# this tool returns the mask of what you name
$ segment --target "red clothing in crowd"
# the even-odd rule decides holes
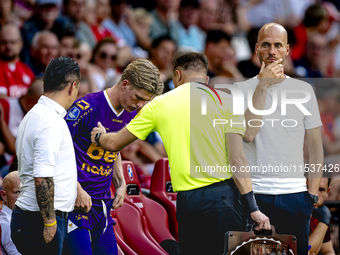
[[[301,58],[301,57],[305,55],[306,51],[307,42],[308,40],[306,27],[302,24],[300,24],[300,25],[294,28],[293,30],[296,40],[296,42],[294,46],[292,47],[290,55],[292,59],[293,60],[297,60]]]
[[[118,37],[105,28],[101,26],[93,26],[92,24],[91,28],[97,42],[99,42],[105,38],[108,37],[110,37],[116,42],[118,46],[122,46],[125,44],[124,40]]]
[[[30,68],[27,65],[20,61],[18,61],[11,63],[6,61],[0,60],[0,93],[5,94],[10,97],[15,98],[19,98],[26,93],[29,87],[35,78],[34,74]]]
[[[323,128],[326,135],[329,137],[330,141],[334,142],[336,140],[334,135],[333,132],[333,127],[335,119],[333,114],[329,112],[325,112],[320,114],[321,120],[323,124]]]
[[[98,42],[107,37],[111,37],[111,35],[109,31],[103,27],[99,26],[91,26],[93,33],[95,36],[96,41]]]

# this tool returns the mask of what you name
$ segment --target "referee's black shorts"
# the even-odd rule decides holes
[[[216,183],[205,187],[187,191],[179,191],[177,197],[177,216],[179,231],[179,238],[181,254],[201,254],[222,255],[224,248],[224,236],[226,231],[246,231],[246,216],[243,210],[240,199],[240,194],[233,180],[229,179],[222,182]]]

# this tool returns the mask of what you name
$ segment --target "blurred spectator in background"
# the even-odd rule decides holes
[[[47,30],[45,30],[35,34],[32,41],[31,50],[31,54],[30,59],[26,62],[31,68],[36,76],[43,77],[47,66],[51,60],[57,57],[59,53],[59,42],[57,37],[54,33]]]
[[[282,3],[284,1],[268,0],[245,0],[240,2],[237,11],[238,22],[242,30],[249,31],[253,27],[261,27],[265,24],[272,22],[275,22],[280,24],[284,24],[284,9]]]
[[[29,87],[34,79],[34,74],[30,68],[19,59],[19,55],[23,45],[20,32],[18,27],[13,24],[3,25],[0,32],[0,97],[8,97],[19,98],[26,93]]]
[[[100,41],[105,38],[111,36],[110,32],[99,24],[97,16],[97,8],[95,5],[95,0],[90,0],[86,1],[86,14],[84,18],[84,20],[86,23],[90,28],[92,35],[92,40],[83,41],[81,41],[86,43],[92,48]],[[111,10],[110,6],[108,10]]]
[[[176,46],[179,42],[179,37],[177,29],[176,30],[175,20],[171,20],[169,16],[170,13],[173,5],[174,4],[174,0],[156,0],[156,5],[155,9],[151,12],[153,19],[150,29],[150,36],[151,40],[155,40],[157,38],[161,36],[169,36],[176,42]]]
[[[147,53],[138,46],[137,38],[133,31],[128,24],[126,13],[127,13],[127,7],[126,0],[111,0],[111,16],[102,22],[102,26],[112,33],[113,38],[118,38],[117,43],[119,47],[128,46],[129,51],[124,50],[125,54],[125,58],[127,58],[125,65],[127,64],[136,58],[147,58]]]
[[[13,24],[19,27],[22,25],[22,22],[18,17],[13,11],[13,4],[12,0],[1,0],[0,3],[0,29],[3,25],[8,24]]]
[[[96,44],[95,39],[91,28],[88,24],[83,21],[85,19],[86,11],[86,4],[85,0],[64,0],[64,14],[70,19],[73,24],[75,28],[76,33],[76,37],[79,41],[88,43],[92,48]],[[88,15],[91,16],[91,14]]]
[[[149,36],[150,32],[150,26],[152,22],[152,16],[145,9],[141,8],[137,8],[133,10],[128,9],[127,14],[127,20],[129,25],[135,34],[136,38],[137,38],[138,44],[143,50],[150,50],[151,44],[151,40]]]
[[[211,79],[212,78],[216,76],[216,70],[220,64],[221,65],[222,65],[223,59],[222,52],[225,52],[230,45],[230,36],[223,32],[224,31],[216,30],[212,30],[208,32],[206,42],[205,50],[204,54],[205,54],[208,60],[208,75]]]
[[[30,58],[31,43],[32,45],[34,35],[38,32],[44,30],[49,30],[56,34],[59,40],[61,39],[66,29],[75,31],[74,25],[72,23],[67,17],[59,16],[60,8],[60,0],[36,0],[36,5],[34,9],[34,14],[24,25],[21,31],[24,44],[24,48],[22,54],[22,58],[24,62],[28,62]]]
[[[92,63],[91,67],[90,76],[96,88],[93,92],[100,91],[104,89],[107,81],[114,77],[118,75],[116,68],[116,60],[118,52],[117,46],[115,42],[112,38],[106,38],[101,41],[94,47],[91,62]]]
[[[97,20],[98,24],[101,24],[102,20],[103,21],[110,16],[111,10],[110,1],[108,0],[96,0],[96,5],[95,3],[96,8]]]
[[[76,100],[82,97],[83,97],[88,94],[92,92],[91,91],[90,84],[88,80],[82,77],[81,78],[80,82],[79,87],[80,85],[78,92],[76,99]]]
[[[92,54],[90,47],[86,43],[82,43],[77,40],[75,40],[73,46],[72,45],[72,50],[70,55],[67,55],[77,62],[80,67],[81,77],[82,79],[83,77],[85,81],[86,79],[86,84],[89,86],[88,90],[90,91],[86,93],[90,93],[93,91],[97,91],[98,89],[96,85],[91,78],[91,70],[92,70],[91,66],[92,66],[89,62],[91,58]]]
[[[199,4],[198,0],[182,0],[180,5],[179,12],[179,20],[175,23],[177,28],[179,39],[178,48],[184,48],[193,51],[199,52],[203,52],[205,44],[204,45],[205,37],[200,31],[197,25],[198,16],[199,12]]]
[[[13,11],[23,23],[30,18],[33,14],[33,10],[36,0],[14,0],[13,3]]]
[[[18,129],[19,125],[23,118],[26,113],[38,102],[38,100],[43,93],[43,83],[42,79],[36,79],[29,88],[26,94],[17,99],[17,98],[0,99],[0,112],[1,110],[0,119],[0,129],[2,136],[1,140],[5,146],[6,153],[4,154],[7,165],[7,167],[1,169],[0,175],[4,176],[8,173],[8,169],[12,159],[16,152],[15,149],[15,143]]]
[[[198,25],[200,29],[202,35],[204,39],[204,43],[205,43],[206,35],[207,32],[216,28],[217,13],[218,7],[218,0],[201,0],[200,3],[199,15],[198,20]]]
[[[335,112],[340,109],[336,109],[336,102],[339,95],[339,88],[337,84],[331,79],[315,79],[316,94],[321,118],[323,125],[321,130],[322,132],[322,137],[325,155],[336,154],[340,154],[340,137],[337,138],[334,134],[335,134]]]
[[[232,35],[236,34],[240,32],[240,27],[239,29],[237,11],[239,7],[239,4],[240,0],[233,0],[225,1],[221,0],[223,1],[219,1],[219,5],[217,13],[217,29],[220,29],[231,35]]]
[[[294,33],[296,38],[296,42],[295,46],[291,48],[291,57],[293,60],[297,60],[303,57],[306,53],[306,49],[308,38],[310,34],[315,32],[323,34],[327,33],[331,25],[331,24],[327,10],[323,7],[321,3],[315,3],[306,10],[304,19],[302,23],[294,29]]]
[[[9,174],[3,179],[3,188],[1,191],[1,196],[4,202],[3,206],[0,212],[1,236],[1,249],[3,252],[3,254],[14,255],[20,255],[16,247],[12,241],[11,236],[10,224],[11,220],[12,211],[14,207],[18,197],[20,193],[20,180],[18,177],[18,171],[14,171]]]
[[[318,195],[319,201],[315,204],[310,222],[310,229],[309,244],[311,248],[309,252],[322,255],[335,255],[335,252],[333,248],[331,238],[329,224],[330,226],[330,221],[332,216],[328,208],[323,204],[325,199],[328,195],[331,188],[330,184],[331,180],[330,178],[322,178],[319,186],[319,190]]]
[[[59,56],[65,56],[72,57],[73,52],[73,48],[76,41],[76,39],[74,31],[65,31],[65,32],[61,38],[60,41]]]
[[[288,4],[288,8],[287,13],[286,22],[288,26],[293,28],[297,26],[303,21],[307,8],[312,5],[317,1],[315,0],[298,0],[300,1],[292,0],[288,0],[283,4]]]
[[[309,36],[305,55],[303,55],[301,59],[294,61],[295,69],[296,72],[299,76],[309,78],[320,78],[324,76],[320,68],[328,66],[323,64],[325,59],[328,44],[324,36],[320,34],[316,33]]]
[[[255,47],[257,42],[257,38],[259,29],[257,28],[253,28],[248,31],[247,36],[248,41],[250,49],[252,54],[250,59],[248,60],[240,61],[238,65],[238,68],[244,77],[249,78],[251,78],[259,74],[261,63],[260,65],[259,59],[256,52],[255,51]]]
[[[235,58],[235,53],[234,49],[230,46],[230,36],[224,32],[220,30],[212,30],[208,32],[206,41],[205,54],[209,61],[208,68],[208,76],[212,78],[216,76],[221,76],[227,78],[242,78],[243,76],[237,68],[237,64]]]
[[[152,46],[150,52],[150,59],[154,65],[158,68],[161,75],[161,77],[163,81],[164,82],[171,77],[172,77],[172,66],[176,49],[176,46],[174,41],[168,36],[163,36],[156,39],[152,42]]]

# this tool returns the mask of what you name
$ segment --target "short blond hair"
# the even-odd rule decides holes
[[[135,10],[134,8],[132,14],[137,21],[141,21],[146,23],[146,24],[150,25],[152,22],[153,21],[152,16],[146,9],[142,8],[136,8]]]
[[[144,59],[137,59],[130,63],[123,72],[120,81],[127,80],[134,86],[138,88],[147,90],[147,91],[156,95],[159,95],[163,93],[164,85],[157,67],[148,60]]]

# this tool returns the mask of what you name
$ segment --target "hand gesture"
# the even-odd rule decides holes
[[[49,227],[45,226],[43,232],[43,236],[44,240],[46,243],[46,244],[50,242],[51,242],[55,235],[57,228],[57,224],[54,225]]]
[[[104,126],[102,126],[101,122],[98,122],[98,127],[94,127],[91,133],[91,141],[92,143],[96,143],[95,138],[97,133],[106,133],[106,128],[105,130]]]
[[[78,209],[83,210],[87,213],[90,210],[92,206],[92,202],[91,198],[86,191],[82,189],[82,188],[78,186],[77,191],[77,195],[75,203],[75,209]]]
[[[115,196],[112,207],[112,209],[115,209],[122,206],[124,201],[124,199],[126,192],[126,185],[124,185],[120,186],[120,187],[116,189]]]
[[[279,83],[283,81],[284,80],[283,75],[283,71],[282,58],[271,63],[266,67],[264,62],[261,63],[261,69],[258,77],[259,77],[261,83],[265,84],[268,89],[271,85]]]
[[[258,231],[262,229],[268,230],[272,229],[271,228],[270,222],[268,217],[258,210],[250,214],[252,219],[259,225],[254,229]]]

